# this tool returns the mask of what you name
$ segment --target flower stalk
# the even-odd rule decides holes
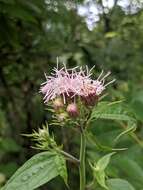
[[[80,153],[80,164],[79,168],[80,178],[80,190],[85,190],[86,181],[85,166],[85,158],[86,144],[86,139],[84,130],[82,130],[81,133],[81,138]]]

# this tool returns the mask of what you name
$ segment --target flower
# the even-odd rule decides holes
[[[54,73],[52,73],[50,77],[45,74],[46,80],[47,81],[41,85],[40,92],[45,95],[44,96],[44,102],[47,103],[51,100],[55,100],[56,98],[63,97],[63,100],[64,104],[66,103],[69,98],[75,102],[76,97],[80,97],[87,105],[94,105],[98,98],[109,84],[114,83],[115,79],[105,84],[105,78],[109,76],[110,72],[103,76],[103,70],[97,79],[95,81],[91,78],[93,67],[90,71],[87,66],[85,70],[81,67],[76,67],[72,69],[67,69],[65,65],[64,64],[64,68],[58,69],[58,67],[53,69]]]
[[[114,82],[115,80],[115,79],[106,84],[104,84],[105,82],[105,78],[109,76],[110,74],[110,72],[109,72],[105,75],[102,77],[103,73],[103,71],[102,71],[98,78],[95,80],[90,79],[92,78],[85,79],[84,78],[83,83],[80,89],[80,92],[78,94],[82,99],[85,103],[87,105],[91,106],[96,105],[94,104],[98,101],[98,97],[102,94],[102,92],[105,90],[106,86]]]
[[[71,74],[70,75],[66,68],[67,67],[63,67],[63,68],[59,70],[56,68],[53,69],[54,72],[51,77],[50,75],[48,78],[45,74],[46,78],[46,82],[42,84],[40,91],[45,95],[44,98],[45,103],[58,97],[63,96],[64,102],[65,104],[66,100],[66,96],[70,96],[73,95],[73,85],[75,81],[74,80]]]

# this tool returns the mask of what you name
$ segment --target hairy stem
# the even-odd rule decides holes
[[[86,142],[84,131],[85,130],[82,130],[81,134],[81,138],[80,153],[80,164],[79,168],[80,176],[80,190],[85,190],[86,181],[85,170],[85,156]]]

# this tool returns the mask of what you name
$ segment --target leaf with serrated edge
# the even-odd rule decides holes
[[[119,104],[119,102],[112,103],[106,102],[100,102],[94,110],[93,108],[93,111],[89,120],[89,122],[93,120],[99,119],[103,119],[119,121],[125,122],[127,123],[127,127],[125,128],[123,132],[118,135],[115,140],[117,140],[122,136],[124,135],[132,132],[135,131],[136,127],[136,121],[134,117],[130,116],[130,114],[125,110],[123,105]]]

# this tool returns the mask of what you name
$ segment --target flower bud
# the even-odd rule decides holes
[[[76,104],[74,103],[72,103],[67,106],[67,111],[70,117],[77,117],[79,114],[78,108]]]
[[[60,98],[56,98],[53,102],[53,106],[55,110],[59,110],[59,109],[63,108],[64,105],[61,99]]]

